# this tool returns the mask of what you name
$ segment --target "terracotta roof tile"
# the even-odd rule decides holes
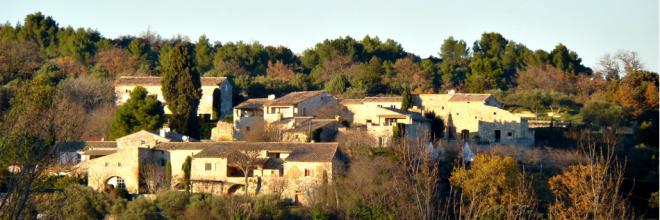
[[[316,91],[308,91],[292,92],[286,95],[276,99],[272,102],[271,102],[265,105],[267,106],[285,106],[294,105],[312,98],[325,93],[325,91],[318,90]]]
[[[311,162],[328,162],[332,160],[337,148],[337,143],[297,143],[275,142],[247,142],[236,141],[232,142],[179,142],[159,143],[156,148],[167,150],[188,150],[197,149],[202,151],[192,157],[199,158],[209,158],[226,157],[227,153],[237,150],[261,150],[272,151],[291,152],[286,161]]]
[[[116,80],[115,84],[118,85],[161,85],[161,77],[149,76],[122,76]],[[222,82],[226,80],[226,77],[200,77],[202,87],[203,86],[212,86],[221,84]]]
[[[449,100],[451,102],[467,102],[471,101],[476,102],[481,102],[487,100],[487,99],[492,96],[489,94],[476,94],[460,93],[456,93],[458,94],[454,94]]]
[[[397,103],[402,101],[402,97],[400,96],[394,96],[392,97],[365,97],[363,100],[363,102],[397,102]]]
[[[269,103],[273,101],[274,100],[270,100],[267,98],[253,98],[245,101],[234,107],[234,108],[239,109],[262,109],[264,105]]]

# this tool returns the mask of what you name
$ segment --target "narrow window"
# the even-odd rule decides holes
[[[120,167],[121,167],[121,162],[117,162],[117,166]]]
[[[305,170],[305,176],[312,176],[312,170],[306,169]]]

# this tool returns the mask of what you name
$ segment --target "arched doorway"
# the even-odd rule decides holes
[[[125,181],[121,177],[115,176],[111,176],[106,182],[107,185],[112,185],[114,188],[119,189],[126,189]]]
[[[227,190],[227,194],[231,195],[235,193],[243,187],[243,185],[239,184],[234,184],[236,185],[233,185]]]

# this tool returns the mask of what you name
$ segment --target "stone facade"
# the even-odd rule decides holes
[[[89,186],[100,191],[109,186],[124,188],[131,194],[146,193],[145,180],[141,169],[148,165],[153,165],[162,172],[168,160],[172,168],[172,188],[183,188],[183,172],[181,168],[187,157],[191,157],[191,183],[193,192],[217,194],[240,194],[245,193],[244,181],[245,177],[234,161],[229,161],[229,154],[235,152],[258,152],[254,159],[254,165],[248,173],[248,191],[251,195],[260,194],[276,194],[297,203],[305,204],[306,198],[322,181],[332,181],[333,175],[344,165],[337,157],[337,143],[291,143],[269,142],[187,142],[188,138],[171,138],[178,135],[169,135],[165,129],[159,133],[142,131],[117,139],[113,153],[86,160],[79,164],[78,168],[87,174]],[[91,145],[111,147],[109,143],[91,143],[82,153],[87,153],[99,150]]]
[[[446,135],[450,138],[462,139],[475,141],[484,144],[512,144],[526,146],[532,145],[534,141],[534,132],[529,129],[526,118],[517,115],[503,109],[491,94],[463,94],[459,93],[455,94],[449,94],[421,94],[414,97],[415,104],[421,112],[433,112],[443,120],[446,126]]]
[[[214,114],[214,102],[220,102],[220,117],[223,118],[232,114],[232,106],[233,87],[231,84],[225,77],[201,77],[200,79],[202,84],[201,88],[202,92],[202,96],[200,100],[200,104],[198,108],[198,115],[209,118]],[[158,100],[166,104],[163,95],[162,96],[160,77],[147,77],[121,76],[115,83],[116,104],[120,105],[126,102],[130,96],[130,93],[135,87],[140,86],[145,88],[149,94],[154,94],[157,96]],[[166,114],[171,114],[171,111],[167,107],[164,109]]]

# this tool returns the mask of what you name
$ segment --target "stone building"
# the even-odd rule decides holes
[[[211,118],[214,114],[214,110],[220,112],[220,118],[231,115],[233,105],[232,103],[233,87],[229,81],[224,77],[200,77],[201,83],[202,96],[200,100],[200,104],[198,108],[198,115],[205,118]],[[166,114],[170,114],[171,112],[167,107],[161,89],[161,77],[143,76],[121,76],[115,83],[116,104],[120,105],[126,102],[130,96],[130,93],[135,87],[140,86],[145,88],[149,94],[155,94],[159,100],[165,104],[166,108],[164,109]]]
[[[323,120],[314,118],[315,115],[321,111],[327,106],[338,103],[335,97],[323,91],[303,91],[301,92],[293,92],[279,98],[271,95],[267,98],[256,98],[250,99],[234,107],[234,123],[233,136],[237,140],[243,139],[246,134],[258,127],[269,126],[273,126],[281,130],[280,140],[287,141],[305,142],[308,138],[312,131],[319,129],[323,130],[324,137],[330,137],[332,132],[336,132],[337,123],[333,124],[332,120]],[[332,138],[321,138],[324,140],[329,140]],[[310,126],[315,128],[310,130]]]
[[[353,114],[353,119],[352,124],[357,125],[366,126],[368,134],[376,139],[379,146],[386,146],[392,141],[395,129],[399,129],[400,134],[405,137],[407,141],[416,142],[420,141],[425,142],[429,140],[430,126],[430,121],[417,112],[407,111],[401,110],[401,97],[367,97],[363,99],[352,99],[342,100],[341,104],[347,107]]]
[[[413,95],[413,107],[406,112],[400,109],[402,99],[400,96],[394,97],[369,97],[362,99],[347,99],[340,102],[353,113],[353,124],[366,125],[370,134],[379,139],[379,143],[386,143],[387,135],[392,129],[393,122],[407,124],[422,124],[425,118],[421,115],[432,112],[445,123],[445,136],[451,139],[467,140],[477,142],[481,144],[513,144],[525,146],[533,145],[534,139],[534,132],[529,129],[526,118],[512,113],[501,108],[501,104],[490,94],[447,93],[449,94],[423,94]],[[417,132],[409,132],[405,135],[420,136],[429,131],[422,126],[415,126],[411,129]],[[422,123],[415,123],[416,119]]]
[[[528,126],[527,119],[503,109],[494,97],[489,94],[477,94],[455,93],[451,93],[445,94],[420,94],[413,97],[413,101],[419,111],[424,112],[434,112],[438,117],[442,118],[446,126],[446,134],[449,138],[453,138],[474,141],[483,144],[512,144],[525,146],[529,146],[533,145],[534,139],[534,132]]]
[[[198,142],[185,136],[164,129],[159,132],[140,131],[120,138],[112,142],[90,142],[82,152],[87,158],[78,165],[79,172],[86,173],[89,186],[100,191],[108,187],[123,188],[133,194],[154,192],[149,186],[151,171],[161,175],[161,183],[166,163],[170,163],[172,168],[171,187],[179,189],[184,185],[182,167],[187,157],[191,156],[191,183],[193,192],[223,194],[245,193],[244,174],[237,164],[246,164],[232,157],[227,157],[231,153],[240,152],[250,156],[247,178],[249,182],[247,189],[249,194],[276,194],[297,203],[304,203],[318,185],[324,181],[332,181],[332,177],[342,168],[343,164],[337,157],[337,143],[291,143],[269,142]]]

